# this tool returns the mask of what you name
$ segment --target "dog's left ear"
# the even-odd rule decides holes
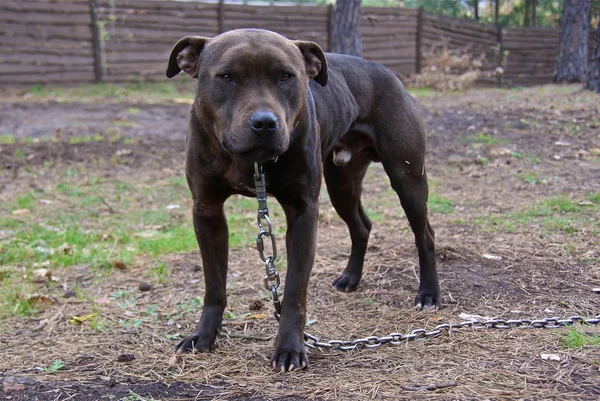
[[[303,41],[294,41],[294,43],[300,50],[304,57],[305,61],[306,71],[309,77],[312,78],[322,86],[326,85],[328,80],[327,67],[327,63],[325,55],[323,51],[319,45],[313,42]]]
[[[170,55],[166,72],[167,77],[171,78],[177,75],[182,70],[194,78],[197,78],[198,68],[198,61],[200,53],[208,40],[208,38],[197,36],[187,36],[178,41],[173,48]]]

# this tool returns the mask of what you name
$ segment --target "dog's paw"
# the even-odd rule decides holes
[[[360,275],[356,275],[345,272],[334,280],[332,284],[336,290],[344,292],[351,292],[356,290],[361,279]]]
[[[306,352],[302,346],[302,350],[298,351],[280,351],[276,350],[272,358],[271,362],[271,366],[275,371],[282,372],[290,372],[296,370],[304,369],[308,367],[308,358]]]
[[[432,292],[420,290],[417,295],[415,299],[415,306],[418,311],[425,309],[441,309],[441,299],[439,293]]]
[[[176,353],[195,352],[200,352],[204,353],[211,352],[214,348],[215,344],[216,336],[206,336],[199,333],[195,332],[185,338],[175,347]]]

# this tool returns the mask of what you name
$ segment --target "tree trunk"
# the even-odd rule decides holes
[[[530,26],[535,27],[537,26],[537,0],[531,0],[530,22]]]
[[[361,57],[362,51],[360,32],[361,6],[361,0],[337,0],[332,10],[331,23],[331,52],[340,53],[352,55]]]
[[[588,60],[588,47],[590,4],[590,0],[565,0],[564,2],[561,20],[559,52],[557,58],[554,75],[554,82],[558,83],[563,82],[581,82],[586,79],[586,75]]]
[[[494,20],[496,25],[498,25],[499,17],[499,1],[501,0],[495,0],[494,15]]]
[[[477,22],[479,19],[479,0],[474,0],[474,18]]]
[[[600,93],[600,18],[596,30],[595,39],[595,43],[593,55],[590,65],[588,79],[586,86],[586,88],[595,92],[596,93]]]
[[[530,24],[530,11],[531,7],[530,0],[525,0],[524,11],[524,17],[523,26],[528,27]]]

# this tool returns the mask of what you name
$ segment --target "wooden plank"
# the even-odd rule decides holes
[[[0,5],[0,12],[3,13],[6,11],[18,12],[22,13],[35,12],[54,14],[79,14],[87,12],[89,10],[89,6],[87,0],[75,3],[50,3],[38,1],[29,2],[16,0],[8,1],[4,0]]]
[[[225,9],[226,15],[239,13],[240,14],[247,14],[251,15],[264,14],[298,14],[314,16],[320,16],[327,19],[327,6],[301,5],[259,5],[255,6],[231,4],[225,3]]]
[[[0,26],[0,35],[9,36],[17,34],[33,39],[51,40],[56,39],[66,39],[77,38],[77,40],[91,40],[92,36],[91,30],[89,26],[80,26],[82,25],[68,26],[40,25],[26,25],[14,23],[2,23]]]
[[[400,33],[409,34],[413,34],[410,36],[414,36],[416,32],[416,24],[411,31],[405,31],[407,30],[400,31],[397,27],[393,26],[389,27],[370,27],[361,31],[361,37],[364,31],[364,35],[384,35]]]
[[[99,12],[99,18],[108,23],[124,25],[134,23],[142,24],[146,25],[151,24],[159,24],[186,25],[193,24],[193,26],[200,26],[206,23],[217,25],[217,13],[210,13],[192,16],[184,15],[174,15],[155,13],[154,12],[141,15],[139,14],[134,14]]]
[[[465,31],[473,31],[491,34],[495,34],[497,30],[496,26],[489,24],[484,24],[462,18],[455,18],[431,14],[429,13],[423,13],[423,21],[424,25],[433,25],[442,26],[446,29],[461,29]]]
[[[138,0],[127,0],[127,3],[116,1],[113,6],[113,0],[98,0],[99,8],[104,9],[112,9],[116,10],[118,9],[141,10],[174,10],[193,11],[204,10],[216,10],[219,5],[216,3],[211,3],[175,1],[160,1]]]
[[[22,65],[8,64],[0,63],[0,75],[23,74],[29,74],[29,73],[41,76],[56,73],[74,73],[89,72],[93,78],[93,65],[89,65],[85,66],[79,65],[72,66],[68,64],[60,65],[54,65],[42,66],[30,64],[31,65]]]
[[[41,74],[27,74],[13,73],[8,75],[0,74],[0,85],[5,86],[41,85],[44,84],[71,83],[82,83],[93,82],[94,79],[92,70],[89,72],[80,72],[52,73],[40,75]]]
[[[465,34],[449,31],[433,30],[423,27],[422,36],[425,43],[425,40],[438,41],[445,39],[449,39],[452,41],[459,41],[477,44],[486,45],[495,45],[497,42],[496,37],[488,36],[473,36],[469,34]]]
[[[158,25],[162,29],[172,31],[187,31],[190,35],[193,31],[194,35],[197,31],[186,28],[188,24],[172,22],[173,23],[159,22],[151,22],[153,21],[144,22],[140,21],[136,22],[128,22],[112,24],[108,23],[106,25],[107,27],[112,29],[117,28],[125,30],[127,29],[132,31],[137,30],[142,30],[146,29],[155,30]],[[218,34],[218,24],[216,20],[198,20],[197,22],[202,28],[203,32],[209,32],[214,35]],[[99,20],[106,22],[105,18]]]
[[[411,42],[416,43],[416,37],[415,32],[407,33],[398,33],[383,35],[372,35],[368,33],[361,33],[361,39],[364,44],[376,43],[380,41],[385,41],[392,40],[402,42]]]
[[[159,43],[166,42],[171,42],[167,37],[175,37],[179,38],[190,35],[190,30],[183,27],[176,29],[164,29],[138,28],[134,29],[116,26],[116,27],[107,29],[107,31],[111,41],[117,39],[127,41],[142,40],[140,39],[148,40],[152,40],[156,39]],[[206,32],[193,32],[201,35]]]
[[[89,55],[73,54],[69,55],[62,53],[53,54],[33,52],[5,52],[0,55],[0,63],[26,65],[66,65],[67,63],[70,65],[93,65],[93,58]]]
[[[43,51],[46,49],[50,52],[59,54],[63,51],[69,52],[70,51],[81,53],[83,54],[87,51],[91,56],[91,44],[89,41],[85,41],[72,39],[54,39],[50,41],[32,41],[31,38],[24,35],[5,36],[0,33],[0,44],[8,53],[9,51],[22,52],[24,48],[28,51]]]
[[[109,65],[116,62],[152,62],[156,63],[158,62],[166,64],[170,54],[171,49],[166,47],[163,51],[149,52],[134,52],[106,53],[106,61]]]
[[[463,29],[459,27],[455,29],[449,26],[437,26],[429,24],[423,24],[423,31],[433,33],[442,33],[446,35],[452,35],[464,37],[469,37],[473,39],[486,40],[496,40],[498,36],[498,31],[490,32],[482,32]]]
[[[368,14],[379,15],[390,15],[401,16],[416,17],[418,13],[418,9],[407,8],[393,7],[382,8],[380,7],[362,7],[361,10],[362,15]]]
[[[35,12],[26,12],[0,11],[0,23],[38,24],[59,25],[81,25],[90,24],[90,18],[89,13],[82,13],[63,15],[59,14]]]
[[[411,52],[416,55],[416,42],[408,43],[402,43],[402,44],[392,41],[388,42],[383,42],[363,47],[363,52],[370,52],[382,50],[395,51],[402,51]]]

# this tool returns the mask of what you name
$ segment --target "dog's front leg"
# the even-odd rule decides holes
[[[226,306],[226,280],[228,260],[228,229],[222,202],[206,203],[195,199],[193,210],[193,221],[195,234],[199,245],[202,259],[205,285],[204,305],[200,321],[194,331],[177,345],[176,352],[183,352],[194,350],[202,352],[209,352],[214,346],[216,338],[221,328],[223,313]]]
[[[308,283],[315,257],[318,209],[318,198],[287,203],[281,202],[286,214],[288,227],[286,237],[288,267],[282,304],[279,330],[276,341],[275,351],[272,357],[272,366],[275,370],[284,371],[290,371],[308,366],[308,359],[304,345],[303,333],[306,319],[306,306]]]

